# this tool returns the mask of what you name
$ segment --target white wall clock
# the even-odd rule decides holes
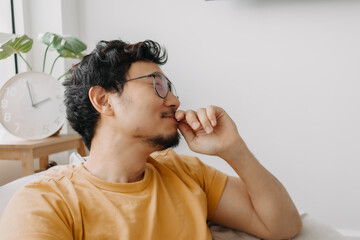
[[[41,139],[50,136],[59,130],[64,123],[65,119],[65,107],[63,102],[64,96],[64,88],[58,80],[47,74],[39,72],[24,72],[16,75],[7,81],[0,89],[0,122],[7,131],[13,135],[25,139]]]

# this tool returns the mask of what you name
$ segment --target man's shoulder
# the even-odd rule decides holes
[[[187,159],[185,158],[195,158],[193,157],[184,155],[176,153],[173,149],[165,149],[167,150],[159,151],[155,152],[150,155],[151,158],[163,164],[173,164],[179,162],[183,162]]]
[[[55,199],[59,200],[61,198],[59,193],[65,193],[69,192],[69,189],[73,188],[73,182],[72,177],[75,170],[77,166],[66,165],[62,166],[57,166],[42,172],[31,175],[17,180],[2,187],[2,192],[7,191],[7,198],[3,199],[0,202],[4,201],[8,202],[8,205],[13,206],[14,211],[24,205],[28,206],[32,206],[37,204],[41,204],[45,201],[50,201],[50,199]]]
[[[26,185],[26,186],[33,185],[40,185],[44,184],[47,185],[52,183],[53,182],[65,182],[71,180],[73,177],[77,167],[73,165],[64,165],[60,166],[57,166],[47,170],[44,172],[40,173],[37,177],[27,184]]]
[[[166,149],[166,150],[153,153],[150,156],[153,160],[149,162],[155,165],[159,164],[161,165],[172,170],[177,172],[181,172],[185,171],[185,172],[189,173],[193,170],[197,169],[200,165],[200,161],[197,157],[181,154],[176,153],[173,149]]]
[[[175,155],[179,156],[178,155],[173,149],[165,149],[167,150],[153,152],[150,156],[155,159],[162,159],[162,158],[171,156]]]

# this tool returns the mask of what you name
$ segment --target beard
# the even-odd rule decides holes
[[[157,149],[157,151],[161,151],[170,148],[175,148],[179,144],[181,136],[180,135],[178,131],[176,131],[176,132],[170,135],[164,136],[165,135],[160,135],[146,138],[145,141],[153,147]]]

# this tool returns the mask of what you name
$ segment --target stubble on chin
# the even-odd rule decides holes
[[[176,132],[170,135],[165,136],[163,135],[158,135],[153,137],[149,137],[144,140],[152,147],[156,148],[158,152],[169,148],[174,148],[179,145],[179,144],[181,137],[181,136],[177,130]]]
[[[174,148],[178,146],[181,138],[181,136],[178,130],[174,131],[176,132],[167,135],[159,134],[160,135],[151,136],[135,135],[135,138],[141,139],[151,147],[157,149],[154,151],[161,151],[170,148]],[[163,112],[161,115],[161,118],[165,118],[170,116],[169,115],[173,116],[175,114],[176,110],[173,109],[167,112]],[[178,129],[179,124],[177,121],[175,124],[176,129]],[[139,130],[138,128],[137,131]]]

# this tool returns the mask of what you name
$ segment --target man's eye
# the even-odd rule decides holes
[[[159,90],[164,88],[163,84],[159,83],[156,83],[156,88]]]

